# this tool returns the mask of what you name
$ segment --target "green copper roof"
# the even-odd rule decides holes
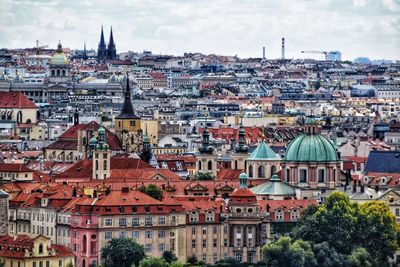
[[[68,65],[69,63],[69,61],[63,52],[59,53],[57,53],[51,58],[50,63],[52,65]]]
[[[311,116],[308,116],[305,121],[305,124],[311,125],[315,125],[316,124],[316,120],[315,117]]]
[[[259,145],[251,154],[248,158],[248,160],[257,160],[276,159],[280,159],[280,158],[264,141],[259,144]]]
[[[259,195],[295,195],[295,189],[291,186],[281,181],[277,175],[273,175],[268,182],[259,185],[250,189],[254,194]]]
[[[284,161],[304,162],[311,161],[318,162],[337,161],[339,160],[335,149],[333,144],[326,138],[319,134],[302,134],[293,140],[289,145],[286,151]]]

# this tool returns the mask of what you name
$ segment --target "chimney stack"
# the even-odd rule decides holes
[[[282,37],[282,52],[281,59],[283,59],[284,61],[285,57],[285,39],[286,38]]]
[[[266,48],[267,47],[263,46],[263,59],[266,59]]]

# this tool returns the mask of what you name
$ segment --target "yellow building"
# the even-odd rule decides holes
[[[115,119],[115,132],[117,136],[121,142],[124,149],[129,152],[139,152],[142,141],[143,134],[141,118],[137,116],[134,112],[131,101],[131,97],[129,83],[129,77],[127,77],[127,82],[123,106],[121,112]]]
[[[70,267],[74,266],[74,254],[66,247],[61,245],[51,244],[51,240],[44,236],[40,235],[35,238],[31,238],[25,235],[20,235],[15,238],[7,235],[0,236],[0,245],[2,249],[0,249],[0,260],[4,265],[4,267],[58,267]]]

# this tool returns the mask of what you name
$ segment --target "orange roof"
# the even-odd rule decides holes
[[[29,109],[36,109],[37,107],[30,99],[21,92],[0,92],[0,108],[8,108]]]

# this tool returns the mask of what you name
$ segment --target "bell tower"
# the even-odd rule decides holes
[[[111,173],[110,166],[111,156],[111,152],[107,143],[107,139],[106,135],[107,133],[105,129],[102,124],[98,130],[98,134],[97,143],[94,149],[92,163],[93,161],[92,179],[105,179],[110,177],[110,171]]]
[[[214,153],[214,149],[215,148],[210,145],[210,135],[207,124],[207,114],[206,117],[204,131],[202,137],[202,144],[200,148],[199,149],[199,154],[196,155],[197,160],[196,167],[197,172],[205,173],[209,173],[211,174],[215,177],[217,177],[217,154]]]

